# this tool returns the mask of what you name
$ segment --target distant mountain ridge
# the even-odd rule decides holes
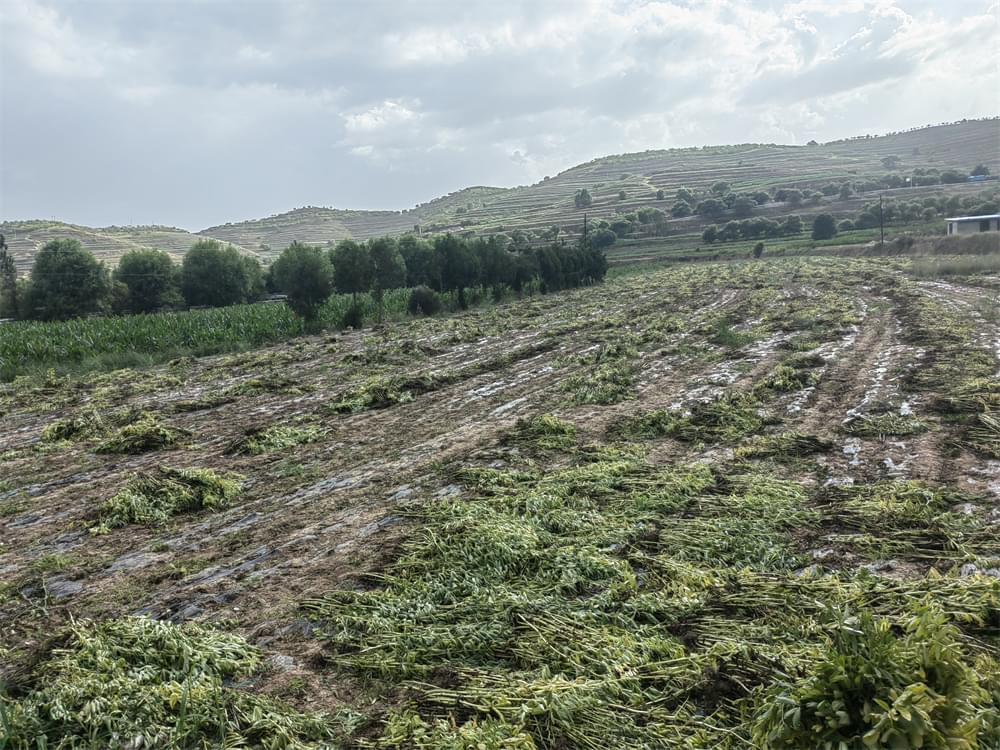
[[[415,231],[431,232],[448,231],[500,232],[515,229],[539,232],[556,225],[571,233],[579,228],[584,212],[573,204],[576,191],[586,188],[593,198],[587,212],[592,217],[605,217],[651,205],[668,212],[678,188],[705,189],[718,180],[730,182],[734,190],[748,191],[784,187],[806,187],[816,189],[831,182],[852,181],[889,172],[882,160],[893,156],[898,163],[893,169],[906,174],[916,168],[959,169],[967,171],[983,163],[995,174],[1000,173],[1000,117],[924,127],[882,136],[863,136],[821,144],[801,146],[754,144],[661,150],[605,156],[571,168],[532,185],[509,188],[478,186],[466,188],[402,211],[365,211],[306,206],[268,217],[215,226],[193,233],[178,228],[157,226],[91,228],[54,221],[5,222],[0,225],[22,273],[29,271],[36,250],[54,237],[74,237],[101,259],[113,265],[124,252],[139,247],[158,247],[179,258],[196,240],[208,237],[231,243],[245,252],[268,260],[294,240],[316,244]]]

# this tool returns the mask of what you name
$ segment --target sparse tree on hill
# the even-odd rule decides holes
[[[656,199],[660,201],[664,200],[665,194],[663,189],[659,189],[656,193]]]
[[[575,208],[586,208],[592,206],[592,198],[590,193],[585,187],[576,192],[574,199]]]
[[[329,259],[320,248],[294,242],[285,249],[271,267],[271,274],[276,288],[287,295],[287,304],[297,315],[309,321],[316,319],[322,306],[333,292],[333,270]]]
[[[626,191],[624,190],[620,190],[618,196],[619,201],[623,201],[627,199]]]
[[[712,185],[710,189],[711,193],[718,196],[722,196],[730,192],[730,183],[723,181],[718,181]]]
[[[682,218],[691,215],[692,211],[691,205],[684,201],[678,201],[671,207],[671,215],[677,218]]]
[[[820,214],[815,217],[812,227],[812,240],[824,240],[832,238],[837,235],[837,226],[833,217],[829,214]]]
[[[757,242],[754,247],[752,252],[755,259],[760,259],[764,253],[765,247],[764,242]]]
[[[170,256],[165,252],[152,249],[139,249],[127,253],[122,256],[113,274],[113,281],[125,286],[124,308],[133,313],[149,313],[167,307],[180,307],[183,303],[178,284],[179,278],[178,270]]]
[[[973,176],[987,176],[991,173],[988,167],[982,164],[979,164],[969,173]]]
[[[105,307],[110,289],[108,275],[103,265],[75,239],[62,238],[50,241],[37,254],[31,274],[28,299],[26,305],[31,317],[42,320],[63,320],[98,311]]]
[[[406,285],[410,287],[414,287],[423,285],[430,286],[439,278],[439,273],[436,267],[435,254],[430,243],[411,234],[408,234],[399,239],[397,245],[405,264],[407,276]]]
[[[707,217],[714,218],[723,215],[726,209],[726,204],[716,198],[709,198],[699,202],[696,208],[696,213]]]

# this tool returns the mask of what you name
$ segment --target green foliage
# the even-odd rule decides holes
[[[381,316],[384,311],[383,307],[384,295],[386,290],[399,288],[405,286],[407,273],[406,265],[394,239],[389,237],[385,237],[372,240],[367,244],[372,263],[373,272],[372,277],[372,292]]]
[[[179,626],[136,616],[98,623],[86,620],[72,623],[61,647],[53,650],[32,672],[26,695],[19,698],[0,697],[0,708],[5,736],[11,750],[33,750],[44,747],[78,750],[105,748],[139,747],[196,750],[209,747],[243,747],[258,750],[320,750],[333,735],[331,723],[323,716],[301,714],[269,698],[231,687],[233,681],[247,676],[260,666],[261,654],[240,637],[193,624]]]
[[[413,288],[410,294],[407,305],[408,312],[412,315],[417,316],[423,315],[428,316],[436,315],[441,311],[442,305],[439,295],[433,290],[426,286],[420,286]]]
[[[134,421],[120,428],[110,437],[99,445],[96,449],[98,453],[138,454],[157,450],[175,445],[187,433],[183,430],[161,423],[154,413],[145,413]]]
[[[297,315],[308,320],[315,320],[323,304],[333,291],[333,269],[326,255],[318,248],[295,242],[284,250],[271,267],[271,277],[276,288],[287,295],[287,304]]]
[[[181,289],[185,302],[191,306],[207,306],[220,307],[253,301],[263,292],[263,285],[259,265],[254,259],[242,257],[235,247],[223,244],[215,240],[198,240],[184,256],[181,271]]]
[[[234,474],[222,475],[208,469],[191,468],[177,469],[161,467],[154,471],[135,474],[129,479],[124,488],[102,504],[98,510],[99,530],[118,528],[131,524],[157,525],[165,523],[175,515],[203,510],[218,510],[228,507],[240,493],[242,477]]]
[[[0,234],[0,318],[10,318],[17,317],[19,310],[17,291],[17,271],[14,259],[8,248],[3,234]]]
[[[608,361],[599,364],[587,372],[571,376],[562,385],[562,389],[571,393],[573,404],[610,404],[619,402],[629,394],[634,380],[634,372],[630,363],[619,361]]]
[[[102,309],[110,292],[110,284],[105,268],[74,239],[57,239],[49,242],[38,252],[31,274],[31,279],[26,307],[29,317],[43,321],[62,320],[82,316]]]
[[[577,209],[586,208],[590,207],[592,204],[592,197],[590,193],[585,187],[576,192],[574,199],[574,204]]]
[[[752,729],[756,743],[771,748],[838,750],[845,748],[897,748],[901,750],[968,750],[993,746],[1000,740],[995,721],[988,716],[997,710],[986,689],[987,675],[980,676],[968,665],[959,632],[938,609],[924,604],[910,620],[901,635],[895,633],[891,621],[873,617],[869,611],[841,616],[828,629],[828,653],[798,684],[787,684],[764,703]]]
[[[375,377],[343,394],[340,399],[327,406],[328,410],[335,413],[349,413],[372,409],[379,409],[386,408],[399,403],[404,403],[413,400],[413,393],[405,388],[404,384],[395,379]]]
[[[880,438],[891,436],[903,436],[917,434],[927,431],[928,427],[926,423],[912,416],[905,416],[893,412],[888,413],[868,415],[851,418],[843,427],[844,431],[848,434],[861,437]]]
[[[572,447],[576,441],[576,427],[571,423],[560,419],[550,414],[545,414],[529,419],[523,419],[519,420],[512,431],[505,436],[504,440],[506,444],[520,445],[542,450],[565,450]]]
[[[131,313],[150,313],[164,308],[181,306],[182,302],[178,285],[179,273],[170,256],[165,252],[149,249],[141,249],[125,253],[121,258],[113,274],[114,281],[125,285],[127,292],[125,307]]]
[[[312,426],[280,425],[273,425],[268,427],[254,428],[248,431],[231,445],[228,452],[237,455],[243,454],[256,455],[272,453],[297,445],[314,442],[322,438],[326,431],[321,428]]]
[[[827,240],[837,235],[837,227],[835,219],[830,214],[819,214],[814,219],[812,227],[812,240]]]

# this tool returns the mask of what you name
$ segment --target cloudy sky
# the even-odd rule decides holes
[[[0,0],[0,219],[55,218],[91,225],[159,223],[194,229],[312,205],[401,209],[468,185],[525,185],[597,156],[652,148],[745,142],[803,143],[1000,113],[999,0],[673,0],[669,2],[618,0],[394,0],[182,1]]]

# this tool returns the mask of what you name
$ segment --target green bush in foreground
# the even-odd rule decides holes
[[[273,700],[226,686],[232,679],[247,676],[260,666],[261,654],[240,637],[193,624],[177,625],[134,616],[100,623],[81,621],[72,625],[64,646],[53,651],[31,676],[24,697],[0,697],[0,745],[17,750],[34,750],[48,747],[63,750],[96,750],[100,748],[146,748],[197,749],[213,747],[232,747],[289,750],[330,747],[322,741],[332,736],[331,724],[323,717],[299,713]]]
[[[831,630],[829,654],[801,684],[786,687],[759,716],[754,728],[754,738],[761,747],[828,750],[863,748],[891,748],[895,750],[969,750],[995,746],[1000,741],[997,708],[978,674],[966,662],[957,628],[940,612],[926,606],[907,624],[903,635],[897,635],[887,619],[875,619],[869,614],[845,618]]]

